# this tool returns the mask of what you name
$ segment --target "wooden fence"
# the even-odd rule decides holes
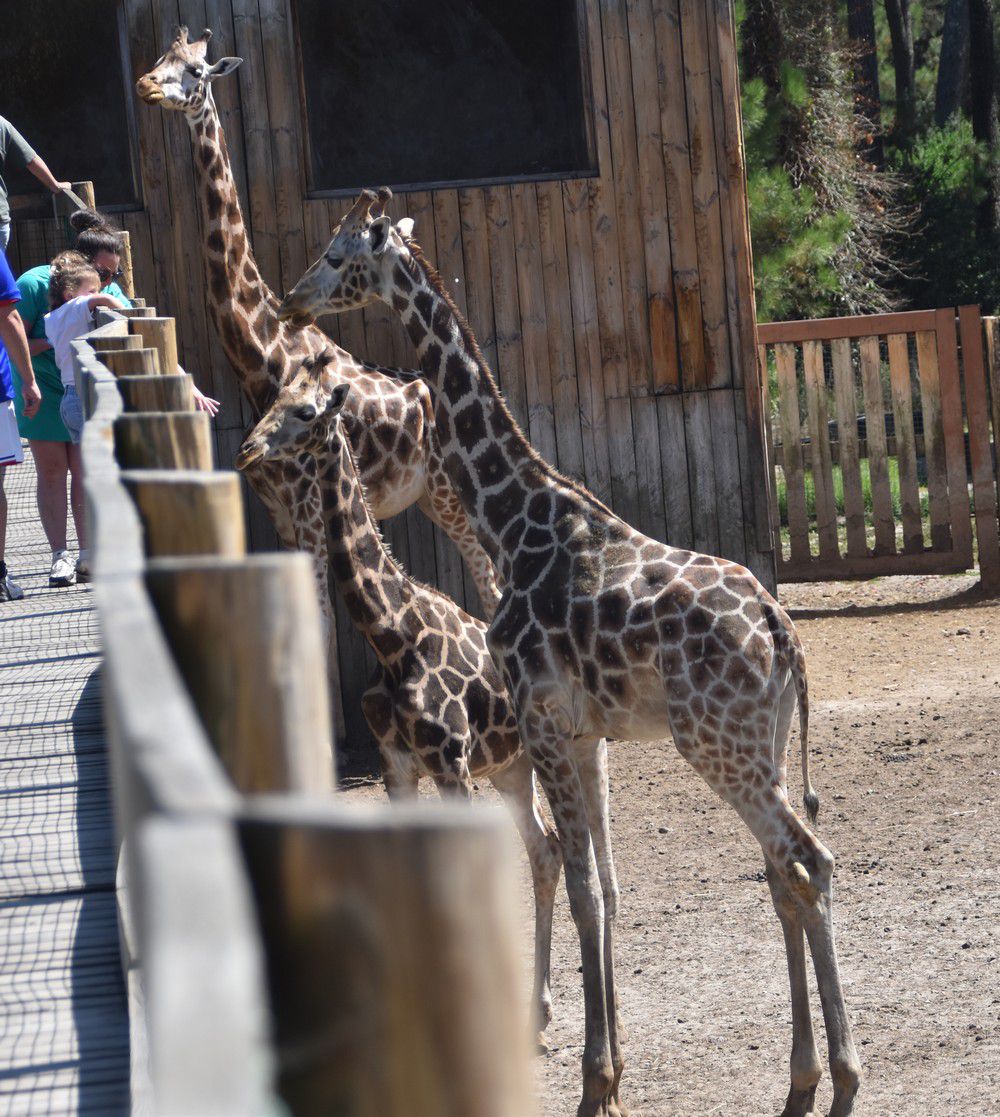
[[[154,317],[109,317],[105,325],[74,345],[77,380],[89,416],[82,440],[104,658],[103,684],[120,858],[122,941],[129,988],[135,1111],[165,1116],[343,1113],[439,1117],[443,1114],[518,1117],[533,1111],[527,1055],[527,1007],[520,1004],[512,853],[506,821],[487,810],[445,805],[361,810],[337,803],[320,622],[309,558],[300,554],[246,555],[240,487],[234,473],[212,471],[208,418],[191,410],[190,378],[178,370],[171,346],[173,322],[146,333]],[[155,348],[154,372],[114,374],[146,348]]]
[[[984,361],[983,326],[977,306],[902,313],[759,325],[759,356],[770,395],[768,434],[774,480],[772,510],[779,581],[864,578],[882,574],[958,572],[972,567],[977,556],[984,587],[1000,589],[1000,541],[987,369]],[[993,360],[993,439],[996,435],[997,366]],[[999,349],[995,324],[986,329],[993,354]]]

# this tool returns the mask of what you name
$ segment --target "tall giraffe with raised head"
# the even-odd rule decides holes
[[[491,617],[499,596],[492,565],[482,549],[446,473],[434,429],[432,399],[427,387],[415,374],[359,362],[317,328],[294,329],[277,317],[278,298],[261,277],[250,247],[223,130],[212,91],[212,82],[234,71],[243,60],[225,57],[210,65],[206,57],[210,31],[193,41],[182,26],[163,56],[135,85],[139,96],[147,103],[182,112],[190,125],[200,208],[209,312],[237,378],[257,417],[265,412],[283,380],[306,358],[324,356],[338,379],[352,388],[342,417],[373,512],[379,520],[390,517],[415,503],[452,538],[469,566],[486,613]],[[315,480],[316,462],[307,455],[303,461],[258,464],[246,476],[269,509],[283,544],[317,554],[322,607],[330,609],[326,589],[325,538]],[[344,227],[352,228],[359,216],[367,220],[368,208],[344,217]]]
[[[378,745],[385,786],[391,798],[414,797],[421,774],[430,776],[442,794],[471,799],[473,778],[489,778],[507,803],[527,850],[535,895],[535,1003],[541,1044],[551,1016],[550,957],[553,904],[562,864],[558,838],[542,818],[531,763],[520,744],[514,712],[486,643],[486,626],[439,591],[411,580],[389,553],[366,501],[340,417],[351,389],[339,381],[327,356],[307,361],[282,387],[275,401],[247,438],[235,464],[242,469],[259,461],[294,462],[305,453],[323,460],[319,483],[329,562],[330,592],[340,591],[352,620],[379,660],[375,678],[362,699],[363,712]]]
[[[615,989],[612,931],[618,899],[610,850],[606,775],[599,742],[605,737],[652,741],[671,733],[677,751],[742,818],[762,847],[774,906],[783,931],[790,975],[793,1028],[790,1088],[783,1117],[802,1117],[811,1112],[821,1070],[810,1013],[803,931],[812,955],[826,1027],[834,1091],[830,1117],[851,1115],[860,1077],[835,951],[832,900],[833,857],[791,807],[786,793],[786,754],[796,705],[799,714],[806,811],[814,818],[818,803],[809,780],[806,732],[808,707],[803,649],[787,614],[749,571],[736,563],[671,547],[641,535],[576,483],[562,476],[532,449],[508,409],[469,329],[411,235],[412,223],[381,216],[336,234],[328,249],[287,296],[278,313],[298,320],[380,298],[398,312],[420,357],[422,373],[435,388],[437,429],[449,474],[483,545],[499,568],[505,592],[486,635],[516,709],[520,735],[551,803],[562,846],[571,908],[579,930],[583,965],[586,1031],[580,1117],[620,1114],[619,1085],[623,1064]],[[359,200],[370,209],[379,200],[369,190]]]

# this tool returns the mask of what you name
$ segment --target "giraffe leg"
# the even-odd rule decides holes
[[[527,697],[519,710],[519,727],[522,740],[550,803],[562,847],[567,893],[580,940],[584,995],[585,1033],[583,1061],[583,1095],[576,1117],[609,1117],[608,1099],[614,1080],[607,1016],[603,942],[604,932],[603,897],[592,844],[585,803],[585,793],[572,749],[573,723],[566,707],[556,698],[544,694]]]
[[[428,467],[425,493],[418,500],[418,507],[451,538],[460,552],[473,578],[486,620],[492,620],[501,596],[494,565],[480,543],[461,503],[445,474],[442,463],[437,468]]]
[[[810,1006],[805,956],[805,943],[801,914],[782,877],[770,862],[766,861],[766,875],[774,908],[783,932],[790,985],[793,1032],[790,1066],[791,1080],[789,1093],[781,1117],[805,1117],[812,1112],[816,1088],[822,1073],[814,1035]],[[772,757],[780,786],[787,795],[786,782],[787,756],[791,724],[798,706],[794,683],[790,678],[780,695],[773,738]]]
[[[602,738],[594,742],[576,742],[576,763],[584,791],[588,821],[604,903],[604,947],[605,993],[611,1057],[614,1076],[608,1110],[611,1117],[626,1117],[627,1111],[619,1100],[619,1087],[624,1064],[621,1039],[621,1025],[614,978],[614,930],[617,920],[619,893],[612,853],[609,811],[609,791],[607,745],[606,740]]]
[[[391,801],[413,800],[417,795],[420,771],[415,757],[397,731],[393,695],[385,680],[381,667],[377,667],[371,684],[362,697],[362,711],[377,743],[384,786]]]
[[[828,1117],[847,1117],[854,1112],[854,1101],[860,1085],[861,1068],[854,1044],[843,991],[835,947],[832,908],[832,857],[824,850],[828,859],[815,884],[819,895],[810,904],[805,896],[799,900],[803,911],[803,920],[813,961],[825,1022],[834,1095]]]
[[[549,1050],[544,1033],[553,1016],[550,981],[551,939],[554,901],[562,866],[562,858],[558,836],[546,822],[541,813],[534,773],[527,755],[522,753],[511,765],[492,776],[491,780],[505,801],[526,848],[532,876],[535,908],[533,1004],[537,1014],[535,1025],[537,1047],[543,1052]]]
[[[730,742],[714,740],[727,763],[712,765],[708,758],[708,733],[692,727],[673,734],[677,748],[712,788],[737,811],[759,842],[782,895],[782,908],[793,905],[809,942],[826,1024],[834,1098],[829,1117],[850,1117],[860,1080],[860,1066],[853,1044],[839,974],[833,936],[831,888],[833,857],[791,809],[773,755],[774,740],[761,741],[758,750],[744,740],[738,754]],[[785,932],[792,989],[793,1014],[808,1012],[808,1002],[799,988],[804,989],[803,964],[797,960],[801,942]],[[804,1040],[799,1049],[803,1074],[796,1084],[797,1069],[793,1067],[792,1089],[789,1098],[801,1107],[789,1110],[792,1115],[800,1112],[809,1077],[809,1050]]]
[[[805,956],[805,943],[801,915],[780,874],[767,861],[766,873],[774,907],[783,931],[790,985],[793,1031],[791,1061],[791,1085],[781,1117],[806,1117],[812,1112],[816,1088],[822,1073],[814,1035],[810,1009]]]

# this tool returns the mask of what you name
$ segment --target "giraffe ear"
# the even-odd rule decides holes
[[[392,226],[392,219],[387,216],[381,216],[372,223],[369,230],[370,245],[372,254],[378,256],[383,253],[388,243],[390,230]]]
[[[414,226],[414,219],[407,217],[400,219],[396,224],[396,228],[399,234],[404,238],[411,238]]]
[[[337,385],[332,391],[326,409],[328,416],[333,417],[340,413],[350,393],[350,385],[345,383]]]
[[[207,70],[206,77],[207,81],[213,81],[218,78],[226,76],[234,71],[242,64],[243,59],[239,57],[225,57],[220,59]]]

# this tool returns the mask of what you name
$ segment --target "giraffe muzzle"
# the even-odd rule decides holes
[[[266,447],[260,443],[245,442],[241,448],[234,461],[235,470],[242,471],[263,459],[266,451]]]
[[[148,104],[155,104],[165,99],[161,89],[152,82],[145,78],[141,78],[136,84],[136,90],[137,94],[142,100]]]
[[[308,312],[296,306],[289,294],[280,304],[277,311],[277,316],[280,321],[289,322],[293,327],[300,328],[314,324],[315,320],[314,316]]]

